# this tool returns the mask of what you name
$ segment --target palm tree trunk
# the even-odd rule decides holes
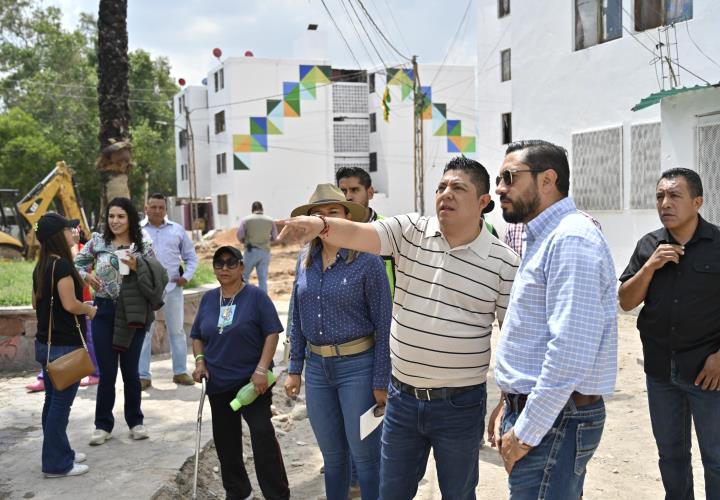
[[[127,0],[99,0],[98,29],[98,98],[100,121],[99,137],[101,154],[96,162],[101,174],[103,185],[103,192],[101,202],[101,215],[108,201],[118,196],[130,197],[128,182],[128,176],[132,163],[129,126],[130,121],[129,102],[129,74],[127,20]]]

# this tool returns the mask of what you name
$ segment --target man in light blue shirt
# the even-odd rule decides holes
[[[173,383],[192,386],[195,382],[187,372],[187,339],[184,329],[184,309],[183,288],[191,279],[197,267],[198,259],[192,242],[181,225],[166,219],[167,209],[165,196],[160,193],[154,193],[149,198],[145,208],[147,219],[143,223],[143,227],[152,239],[156,257],[167,270],[169,279],[165,292],[163,311],[170,346],[173,368]],[[152,339],[156,324],[153,323],[145,337],[139,363],[139,374],[143,391],[152,385],[150,368]],[[181,275],[181,265],[185,266]]]
[[[605,411],[602,395],[613,393],[617,368],[617,317],[615,270],[608,245],[601,232],[588,218],[580,214],[569,196],[569,166],[565,149],[544,141],[523,141],[509,145],[496,184],[504,219],[509,222],[526,224],[526,250],[514,283],[497,350],[495,376],[503,396],[492,415],[488,431],[491,443],[498,446],[508,473],[511,499],[580,499],[587,465],[599,444],[604,427]]]

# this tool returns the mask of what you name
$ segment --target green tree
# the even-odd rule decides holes
[[[82,14],[75,30],[67,31],[61,27],[61,10],[53,7],[42,7],[39,0],[0,0],[0,117],[6,118],[2,142],[17,137],[46,141],[49,153],[33,161],[19,160],[13,162],[11,157],[0,160],[0,187],[17,188],[24,193],[47,174],[58,160],[65,160],[76,172],[76,177],[87,213],[98,215],[102,184],[95,162],[98,150],[97,133],[99,127],[97,61],[97,24],[94,15]],[[173,122],[173,112],[169,105],[177,88],[170,78],[170,68],[167,60],[161,57],[153,59],[146,51],[136,51],[130,54],[130,131],[139,134],[136,140],[136,162],[149,171],[149,190],[175,194],[173,129],[166,124]],[[130,180],[131,196],[141,204],[143,197],[144,175],[140,172]],[[33,119],[37,134],[28,134],[28,121],[18,114],[8,118],[4,115],[18,110]],[[20,161],[23,172],[18,176]]]

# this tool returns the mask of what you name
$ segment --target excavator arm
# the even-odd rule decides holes
[[[54,200],[56,209],[69,219],[78,219],[86,238],[90,237],[91,233],[76,185],[74,181],[74,171],[63,161],[59,161],[51,172],[17,203],[18,214],[27,222],[26,233],[26,242],[28,249],[28,257],[32,256],[38,244],[35,237],[34,226],[41,217],[50,210],[51,204]]]

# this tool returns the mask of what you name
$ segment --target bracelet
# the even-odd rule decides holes
[[[330,227],[328,222],[327,221],[325,216],[320,214],[314,214],[312,215],[321,219],[323,223],[323,228],[318,235],[320,237],[326,236],[330,233],[329,232]]]
[[[256,369],[254,373],[261,375],[267,375],[268,373],[267,371],[265,372],[260,371]]]
[[[204,359],[205,358],[204,354],[200,354],[195,356],[195,362],[197,363],[199,361]]]
[[[257,372],[262,374],[266,374],[268,371],[268,369],[266,368],[260,367],[262,366],[257,366],[255,370]]]

